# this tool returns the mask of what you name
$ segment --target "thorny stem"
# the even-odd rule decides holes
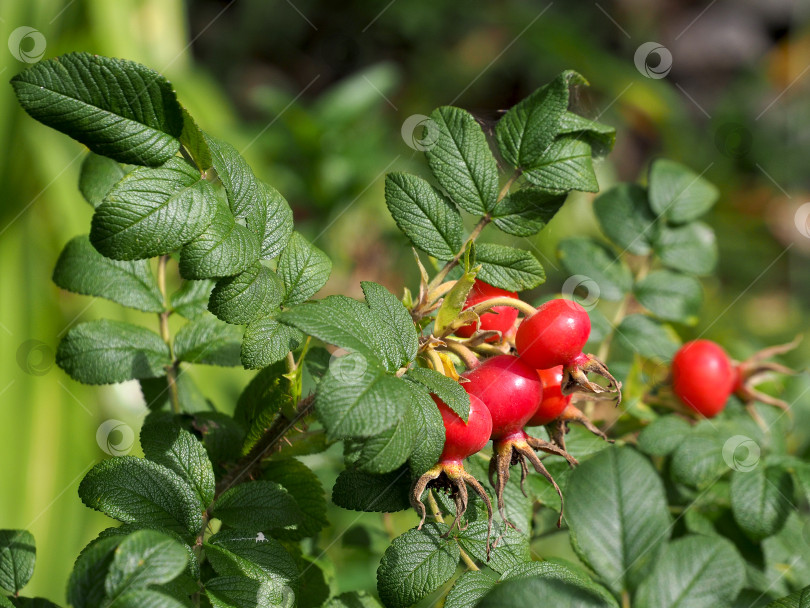
[[[224,492],[244,479],[252,479],[260,469],[263,458],[273,450],[289,430],[310,413],[315,397],[311,395],[300,400],[297,405],[295,415],[292,419],[280,414],[249,452],[237,463],[235,467],[224,476],[217,485],[215,497],[219,497]]]
[[[444,520],[443,516],[431,489],[427,494],[427,503],[436,521],[443,524]],[[479,571],[480,569],[465,551],[459,546],[460,555],[462,560],[469,570]]]
[[[166,267],[170,256],[165,255],[160,257],[158,261],[157,274],[158,286],[164,302],[164,311],[159,313],[160,335],[169,348],[172,362],[165,367],[169,397],[173,412],[178,415],[181,411],[179,397],[176,381],[178,365],[178,361],[175,360],[173,346],[169,330],[168,318],[171,313],[166,288]]]

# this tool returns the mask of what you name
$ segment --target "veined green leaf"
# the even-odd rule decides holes
[[[94,207],[98,207],[116,183],[121,180],[132,167],[128,165],[124,165],[110,158],[90,152],[83,160],[79,180],[79,189],[86,201]]]
[[[457,580],[447,596],[444,604],[444,608],[475,608],[480,600],[498,583],[497,578],[488,572],[479,570],[466,572]]]
[[[258,534],[250,534],[243,530],[221,530],[205,542],[206,557],[218,574],[224,576],[239,575],[262,581],[262,580],[292,587],[296,585],[299,573],[295,560],[276,539],[268,538]]]
[[[591,239],[583,237],[573,237],[561,241],[558,246],[558,256],[564,268],[573,275],[583,275],[598,285],[599,291],[598,296],[606,300],[617,301],[623,298],[626,293],[632,289],[633,283],[633,277],[630,270],[621,258],[617,258],[607,247]]]
[[[498,203],[492,213],[494,224],[504,232],[515,236],[528,237],[538,233],[547,225],[560,209],[566,200],[566,195],[553,192],[548,192],[539,188],[527,187],[510,194]]]
[[[138,63],[85,53],[71,53],[40,62],[14,77],[12,83],[20,104],[32,117],[88,146],[93,152],[122,162],[156,166],[164,163],[178,152],[183,123],[181,109],[170,83],[158,73]]]
[[[158,377],[165,374],[165,366],[172,364],[168,345],[155,333],[145,328],[120,321],[104,320],[97,320],[80,324],[72,328],[60,343],[56,355],[56,363],[77,381],[87,384],[108,384],[122,382],[127,380]]]
[[[56,285],[74,293],[105,298],[126,306],[147,312],[161,313],[164,309],[163,298],[156,281],[146,260],[129,261],[116,261],[101,255],[91,244],[87,236],[78,236],[68,242],[60,255],[53,273],[53,280]]]
[[[617,245],[630,253],[638,255],[646,255],[650,253],[656,230],[656,218],[649,206],[646,189],[636,184],[619,184],[600,194],[594,201],[594,211],[604,234]]]
[[[214,282],[205,278],[204,280],[194,281],[189,280],[183,281],[181,287],[170,296],[170,302],[172,310],[185,318],[193,320],[206,315],[209,303],[209,298],[214,286]]]
[[[678,227],[661,227],[654,244],[654,250],[666,267],[676,270],[700,276],[710,274],[716,266],[718,255],[716,240],[714,232],[710,227],[701,222],[694,222]]]
[[[241,361],[240,357],[242,332],[237,326],[227,324],[211,316],[207,316],[194,321],[190,321],[179,330],[176,336],[174,345],[175,355],[179,360],[192,363],[225,366],[233,366],[240,365]]]
[[[116,549],[105,580],[105,589],[108,597],[116,598],[134,589],[167,583],[178,576],[185,570],[188,559],[186,550],[181,543],[167,535],[153,530],[139,530],[129,535],[121,541]]]
[[[579,138],[587,142],[591,147],[595,156],[602,157],[612,150],[615,143],[616,133],[615,128],[605,124],[590,120],[572,112],[567,111],[562,114],[560,121],[560,129],[559,134],[574,134]]]
[[[200,172],[204,172],[213,165],[212,153],[203,133],[198,126],[193,118],[184,107],[182,108],[183,126],[179,140],[191,156]]]
[[[637,353],[643,357],[663,361],[667,361],[671,359],[680,346],[680,341],[661,324],[645,314],[632,314],[624,318],[616,330],[616,340],[630,350]]]
[[[400,511],[410,508],[409,496],[411,483],[408,467],[401,467],[396,470],[386,474],[378,475],[371,474],[351,468],[343,471],[339,474],[332,491],[332,500],[336,505],[345,509],[366,512],[393,512]]]
[[[405,376],[424,386],[429,392],[434,394],[466,422],[469,415],[470,402],[469,395],[458,382],[438,372],[427,368],[416,367],[409,370]]]
[[[259,369],[272,364],[285,358],[288,352],[297,349],[304,339],[304,335],[296,328],[281,323],[272,317],[258,319],[250,323],[247,327],[244,334],[240,356],[243,366],[247,369]]]
[[[463,224],[458,209],[426,181],[419,177],[404,173],[391,173],[385,176],[385,198],[387,206],[397,225],[413,244],[431,255],[441,259],[448,259],[454,256],[462,246],[463,238]]]
[[[573,190],[589,192],[597,192],[599,188],[592,162],[592,150],[589,144],[574,135],[562,135],[553,141],[536,161],[531,169],[524,172],[526,179],[533,184],[548,191],[564,193]]]
[[[306,537],[314,536],[328,524],[326,513],[327,506],[323,488],[318,478],[312,470],[297,459],[290,458],[283,460],[268,462],[263,468],[262,478],[279,484],[294,498],[301,519],[294,525],[272,531],[275,537],[288,540],[299,540]]]
[[[210,184],[204,180],[196,169],[180,158],[173,158],[158,168],[139,167],[128,174],[116,184],[96,210],[91,227],[90,240],[99,252],[108,257],[120,260],[142,259],[170,253],[199,236],[214,219],[216,212],[216,197]]]
[[[697,317],[703,297],[702,285],[693,277],[666,270],[653,271],[634,286],[634,293],[639,302],[657,317],[663,320],[679,322],[692,325],[698,321]]]
[[[28,582],[33,574],[36,558],[36,551],[34,538],[32,534],[26,530],[0,530],[0,588],[16,595]]]
[[[261,581],[241,576],[220,576],[207,581],[205,585],[207,595],[213,608],[283,608],[294,605],[295,597],[288,597],[288,590],[280,586],[267,581]]]
[[[651,165],[649,177],[649,196],[651,209],[658,215],[666,215],[667,219],[674,223],[685,223],[696,219],[708,211],[714,204],[719,196],[719,192],[713,185],[690,169],[674,161],[667,159],[658,159]]]
[[[300,510],[291,494],[278,484],[270,481],[260,480],[235,486],[220,496],[214,506],[213,515],[224,523],[235,528],[262,531],[296,524],[301,521]]]
[[[284,284],[285,292],[282,303],[286,306],[292,306],[306,301],[321,289],[330,276],[332,265],[331,261],[327,255],[308,241],[299,232],[293,232],[285,248],[279,258],[277,272]]]
[[[237,275],[220,279],[211,294],[208,306],[210,311],[221,320],[229,323],[238,325],[247,324],[261,317],[265,317],[279,307],[284,295],[284,285],[273,271],[259,263],[256,263]]]
[[[380,350],[384,355],[388,370],[393,372],[410,363],[416,357],[418,346],[418,336],[410,314],[401,301],[384,287],[374,282],[364,281],[361,285],[366,301],[379,329],[372,334],[376,340]]]
[[[749,471],[734,471],[731,476],[730,490],[731,506],[734,519],[743,531],[755,542],[773,535],[783,527],[793,506],[789,497],[793,497],[793,486],[790,475],[781,468],[759,466]]]
[[[545,271],[533,254],[527,251],[505,246],[487,243],[479,243],[476,247],[476,263],[481,263],[481,269],[476,278],[497,287],[510,291],[525,291],[536,287],[545,282]]]
[[[90,542],[82,551],[76,560],[70,575],[67,590],[67,597],[69,604],[75,608],[94,608],[101,605],[105,596],[105,589],[104,584],[107,572],[113,560],[116,549],[124,537],[117,535],[104,537],[99,537]]]
[[[443,106],[433,111],[429,118],[438,128],[438,137],[434,144],[426,148],[425,153],[432,171],[437,180],[459,206],[470,213],[482,215],[491,210],[497,199],[499,183],[497,166],[486,138],[480,126],[469,112],[459,108],[450,106]],[[458,250],[457,246],[453,254]]]

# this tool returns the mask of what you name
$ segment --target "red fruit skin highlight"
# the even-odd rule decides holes
[[[523,362],[520,358],[510,355],[499,355],[486,360],[476,368],[465,373],[463,377],[470,381],[462,383],[462,387],[472,396],[478,397],[485,405],[491,414],[492,422],[491,438],[496,441],[517,433],[522,434],[522,429],[535,412],[543,397],[542,384],[535,369]]]
[[[578,362],[590,334],[591,326],[587,311],[579,304],[571,300],[555,299],[541,305],[535,314],[523,320],[517,330],[515,341],[516,348],[522,360],[534,369],[547,369],[562,365],[567,366]]]
[[[467,423],[435,395],[432,396],[437,405],[442,417],[445,430],[445,444],[440,459],[440,463],[459,463],[466,458],[478,452],[485,447],[489,440],[492,429],[492,419],[488,409],[483,402],[474,395],[470,395],[470,410]]]
[[[497,306],[480,316],[480,331],[500,331],[502,335],[507,333],[513,326],[518,316],[518,310],[508,306]],[[518,294],[495,287],[477,279],[465,302],[464,309],[469,308],[481,302],[497,297],[507,297],[518,299]],[[475,332],[475,324],[471,323],[455,330],[455,335],[464,338],[470,338]],[[487,342],[494,342],[498,340],[497,335],[487,339]]]
[[[559,417],[567,407],[571,400],[571,395],[562,395],[561,388],[561,384],[563,377],[563,370],[562,366],[558,366],[548,369],[538,369],[537,372],[543,386],[543,398],[534,414],[528,422],[528,426],[535,426],[546,425]]]
[[[709,340],[696,340],[683,345],[672,360],[672,390],[684,404],[696,412],[708,418],[714,417],[723,410],[738,381],[738,374],[722,347]]]

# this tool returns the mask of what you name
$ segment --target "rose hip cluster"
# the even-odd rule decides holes
[[[521,466],[521,489],[527,476],[529,463],[553,485],[562,500],[560,489],[536,452],[563,456],[572,467],[578,463],[565,449],[564,437],[568,421],[577,421],[602,438],[606,438],[570,400],[573,392],[616,392],[621,399],[620,385],[599,360],[582,352],[590,334],[590,322],[587,312],[576,302],[559,299],[546,302],[522,320],[518,320],[518,308],[530,313],[534,310],[522,303],[511,307],[509,299],[519,300],[517,294],[499,289],[477,280],[465,303],[465,307],[481,311],[478,322],[455,330],[456,337],[501,344],[503,353],[481,360],[466,361],[468,370],[458,379],[470,397],[470,412],[466,423],[434,395],[444,422],[446,442],[439,462],[416,482],[411,499],[424,524],[426,513],[420,497],[428,486],[449,489],[456,506],[456,517],[451,528],[461,525],[460,520],[467,508],[468,494],[466,485],[470,485],[486,504],[491,527],[492,505],[481,484],[463,468],[462,460],[480,451],[490,440],[494,443],[489,475],[501,517],[510,526],[504,508],[504,493],[512,464]],[[525,426],[547,426],[551,442],[527,434]],[[607,387],[588,380],[587,373],[594,373],[607,379]]]

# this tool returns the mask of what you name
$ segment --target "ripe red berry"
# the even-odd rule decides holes
[[[472,396],[478,397],[487,407],[492,417],[492,428],[491,437],[495,440],[520,432],[535,411],[542,400],[543,392],[542,384],[535,370],[527,365],[520,358],[510,355],[500,355],[488,359],[475,368],[462,375],[470,381],[461,384],[463,388]]]
[[[492,419],[489,411],[482,401],[474,395],[470,395],[470,409],[467,423],[436,396],[432,395],[442,416],[445,429],[445,444],[439,462],[459,462],[483,449],[489,441],[492,429]]]
[[[543,397],[541,402],[534,414],[527,424],[530,426],[535,426],[546,425],[559,417],[567,407],[571,400],[571,395],[563,395],[561,389],[561,384],[563,377],[563,370],[562,366],[557,366],[549,369],[538,369],[537,372],[543,386]]]
[[[513,326],[518,316],[518,310],[509,306],[496,306],[480,316],[480,331],[500,331],[502,335],[506,334]],[[481,302],[498,297],[509,297],[518,299],[517,293],[504,290],[488,284],[477,279],[465,302],[464,309],[469,308]],[[472,336],[475,331],[475,324],[471,323],[455,330],[455,334],[460,337],[465,338]],[[487,339],[488,343],[498,341],[497,335]]]
[[[710,340],[697,340],[684,344],[672,360],[672,384],[674,392],[684,404],[703,416],[710,418],[715,416],[723,409],[737,382],[738,375],[723,348]]]
[[[520,357],[529,365],[537,369],[547,369],[561,365],[565,366],[573,364],[581,355],[590,334],[590,320],[584,308],[572,300],[556,299],[547,302],[540,306],[535,314],[523,320],[517,330],[515,344]]]

